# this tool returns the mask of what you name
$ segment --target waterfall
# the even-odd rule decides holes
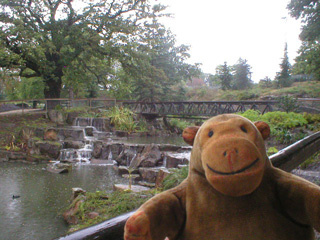
[[[74,123],[73,125],[79,127],[93,127],[99,131],[103,131],[105,128],[105,119],[103,118],[75,118]]]
[[[88,136],[86,129],[88,128],[84,127],[83,130],[84,141],[84,145],[83,147],[79,149],[69,148],[65,148],[60,151],[60,155],[59,160],[63,162],[63,161],[72,162],[85,162],[89,163],[91,159],[93,150],[93,144],[96,139],[94,136]],[[95,127],[91,127],[91,134],[89,135],[93,135],[93,133],[97,131]],[[89,120],[89,124],[93,121]]]

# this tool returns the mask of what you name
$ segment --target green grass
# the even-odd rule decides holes
[[[172,174],[169,175],[164,179],[163,184],[163,190],[171,189],[172,188],[180,184],[188,175],[189,168],[188,166],[180,169],[174,169]]]
[[[129,191],[117,191],[109,193],[98,191],[94,193],[87,192],[85,196],[81,195],[76,198],[84,201],[80,204],[76,216],[79,220],[78,224],[72,226],[70,230],[72,232],[92,225],[106,220],[128,212],[132,211],[136,209],[155,194],[154,191],[138,193],[134,193]],[[88,218],[88,212],[98,212],[99,216],[93,219]],[[75,202],[69,206],[68,209],[74,206]]]
[[[305,169],[309,166],[319,162],[320,160],[320,154],[319,152],[315,154],[302,163],[299,167],[301,168],[299,169]]]

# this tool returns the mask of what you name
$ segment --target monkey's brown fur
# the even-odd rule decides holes
[[[154,197],[141,206],[133,216],[128,219],[125,228],[125,240],[163,240],[166,236],[171,240],[179,239],[184,240],[259,240],[263,239],[272,240],[309,240],[314,239],[313,227],[320,232],[320,188],[316,185],[272,166],[266,155],[264,141],[270,134],[269,126],[263,122],[253,123],[242,117],[230,114],[214,117],[205,122],[200,128],[187,128],[183,135],[187,143],[193,144],[188,175],[187,179],[175,188],[164,192]]]

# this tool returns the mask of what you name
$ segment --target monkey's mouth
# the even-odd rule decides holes
[[[239,170],[230,172],[223,172],[215,170],[212,168],[207,164],[208,169],[215,173],[219,175],[233,175],[241,173],[254,166],[259,160],[259,158],[258,158],[255,160],[250,164]]]

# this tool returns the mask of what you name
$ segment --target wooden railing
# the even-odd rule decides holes
[[[85,107],[94,108],[101,108],[99,109],[108,108],[117,105],[128,107],[133,111],[140,114],[149,115],[165,116],[169,115],[190,116],[199,116],[208,117],[226,113],[244,112],[249,109],[259,110],[263,115],[265,112],[278,110],[277,105],[277,101],[191,101],[169,102],[143,102],[119,100],[106,98],[86,98],[78,99],[61,98],[57,99],[34,99],[5,101],[0,101],[0,105],[5,104],[20,104],[22,110],[29,108],[45,110],[46,112],[51,109],[55,109],[58,105],[63,108]],[[307,112],[320,113],[320,99],[298,99],[298,101],[302,111]]]
[[[137,113],[147,115],[158,115],[162,116],[169,115],[197,116],[213,116],[227,113],[244,112],[249,109],[258,110],[263,114],[273,110],[277,102],[278,101],[191,101],[169,102],[137,102],[123,102],[123,106],[128,108]]]
[[[320,131],[291,145],[275,154],[270,157],[270,159],[274,166],[289,172],[293,170],[311,156],[320,151]],[[124,227],[126,220],[135,212],[129,212],[129,213],[119,216],[95,225],[75,232],[71,234],[59,238],[56,240],[85,240],[98,239],[119,240],[123,239],[123,233]]]

